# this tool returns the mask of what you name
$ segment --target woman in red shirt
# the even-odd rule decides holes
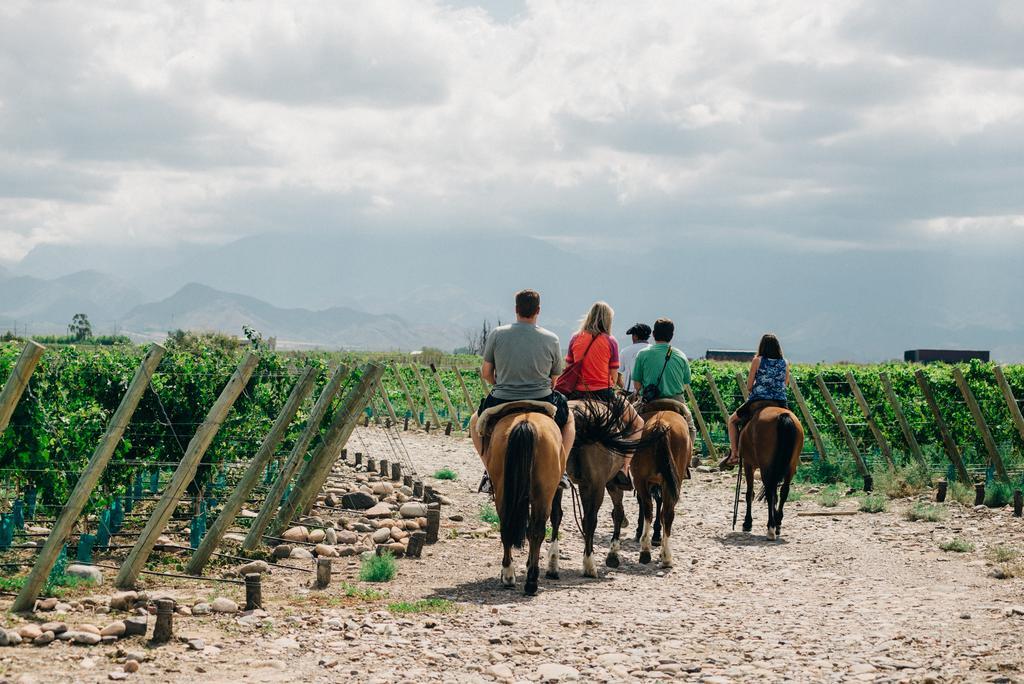
[[[582,320],[580,330],[570,339],[566,360],[567,365],[581,359],[582,366],[576,386],[569,395],[568,399],[596,399],[607,403],[614,400],[620,364],[618,342],[610,335],[614,312],[606,302],[597,301]],[[633,432],[629,439],[640,440],[644,423],[631,406],[626,416],[631,416]],[[629,487],[628,474],[632,456],[627,454],[618,484]]]

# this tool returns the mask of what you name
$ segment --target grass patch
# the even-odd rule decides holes
[[[974,502],[975,496],[974,488],[958,481],[952,481],[948,483],[947,493],[947,497],[965,506],[972,506]]]
[[[942,551],[948,552],[963,553],[973,552],[975,549],[975,544],[961,538],[954,538],[951,540],[940,544],[939,547]]]
[[[423,599],[411,602],[399,602],[388,604],[388,610],[393,613],[398,614],[448,613],[457,610],[456,605],[451,601],[445,599],[433,598],[431,599]]]
[[[389,552],[385,552],[381,555],[374,555],[367,558],[363,561],[360,567],[359,576],[360,581],[369,582],[386,582],[392,580],[396,574],[397,566],[393,554]]]
[[[353,598],[365,601],[375,601],[383,599],[388,595],[384,592],[371,588],[360,587],[346,582],[342,585],[344,590],[345,596],[349,598]]]
[[[496,526],[500,525],[500,519],[493,505],[487,504],[482,506],[479,515],[481,521],[492,526]]]
[[[876,493],[870,493],[862,498],[859,508],[860,512],[873,513],[880,513],[888,510],[888,499],[884,494]]]
[[[92,582],[75,576],[62,575],[49,577],[40,592],[40,597],[52,597],[61,598],[66,596],[81,586],[93,586]],[[18,577],[0,577],[0,591],[15,593],[20,591],[28,576],[20,576]]]
[[[805,497],[805,493],[801,490],[796,488],[791,488],[786,502],[796,502],[801,501]]]
[[[988,554],[991,560],[1000,563],[1007,563],[1015,560],[1020,557],[1021,553],[1017,548],[1005,545],[997,545],[989,548]]]
[[[874,478],[874,486],[876,490],[884,494],[889,498],[899,498],[917,495],[931,488],[931,475],[927,465],[915,462],[903,466],[891,471],[885,470],[876,474]]]
[[[444,467],[434,473],[433,477],[438,480],[444,480],[453,481],[458,479],[458,474],[449,467]]]
[[[994,480],[986,484],[984,504],[990,508],[1001,508],[1012,502],[1014,487],[1008,483]]]
[[[841,497],[840,491],[834,486],[830,486],[819,493],[818,500],[819,505],[829,508],[836,507]]]
[[[912,522],[920,521],[933,522],[937,522],[943,520],[945,516],[944,512],[940,507],[928,504],[922,502],[918,502],[904,513],[905,519]]]

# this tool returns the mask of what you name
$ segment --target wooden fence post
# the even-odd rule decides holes
[[[870,472],[865,463],[856,444],[855,440],[850,432],[821,375],[816,375],[816,382],[831,412],[840,431],[846,442],[848,447],[855,459],[860,473],[864,476],[870,476]]]
[[[734,376],[741,393],[741,395],[744,401],[748,400],[749,395],[749,391],[746,383],[746,379],[741,372],[737,371]]]
[[[960,481],[964,484],[970,483],[971,479],[964,464],[958,448],[949,432],[938,406],[925,377],[922,370],[915,370],[915,378],[934,417],[948,457],[956,470]]]
[[[200,461],[217,433],[225,417],[245,387],[259,361],[258,354],[247,352],[191,440],[181,461],[138,539],[123,563],[115,580],[115,585],[120,588],[127,588],[134,584],[149,557],[157,538],[164,530],[188,484],[194,477]]]
[[[858,404],[865,418],[867,424],[881,450],[883,455],[892,470],[895,466],[891,449],[883,434],[874,419],[874,414],[861,391],[851,370],[847,370],[847,380],[857,404]]]
[[[964,376],[959,367],[954,366],[953,371],[954,378],[970,410],[989,456],[989,464],[994,467],[998,478],[1005,482],[1009,481],[1002,458],[979,405]]]
[[[382,401],[388,415],[393,425],[397,425],[399,423],[399,419],[383,385],[383,376],[381,380],[377,385],[378,393]]]
[[[270,461],[284,437],[297,412],[313,390],[318,371],[310,365],[301,374],[270,430],[266,435],[257,453],[246,469],[231,495],[225,503],[216,519],[209,527],[205,535],[186,566],[186,574],[199,575],[231,525],[235,524],[235,518],[259,481],[266,466]]]
[[[430,395],[429,389],[425,382],[417,364],[410,364],[422,393],[425,400],[425,405],[428,409],[434,425],[439,426],[442,424],[437,414]]]
[[[449,420],[450,424],[457,423],[457,412],[451,400],[450,396],[446,387],[443,383],[441,376],[435,365],[431,362],[430,366],[433,376],[438,385],[443,400],[449,412]],[[458,431],[462,433],[461,424],[458,424]]]
[[[302,464],[304,458],[314,437],[319,434],[320,426],[330,406],[345,380],[349,376],[350,370],[345,364],[341,364],[335,371],[328,383],[321,392],[298,438],[266,497],[257,516],[253,521],[242,545],[243,550],[251,551],[256,548],[262,540],[262,536],[273,517],[288,485],[295,473]]]
[[[879,376],[885,395],[896,416],[905,440],[913,456],[919,463],[926,464],[927,462],[921,449],[905,416],[898,398],[894,391],[887,373],[881,372]]]
[[[488,396],[491,390],[489,385],[482,375],[482,371],[478,368],[478,376],[484,396]]]
[[[281,507],[271,528],[275,533],[290,523],[297,514],[305,513],[329,475],[336,459],[354,428],[360,414],[370,400],[375,383],[379,381],[384,368],[375,364],[365,364],[361,370],[361,377],[355,386],[349,390],[332,420],[328,433],[305,465],[297,478],[295,486],[287,500]]]
[[[800,409],[811,435],[820,458],[824,460],[826,456],[824,445],[818,426],[814,417],[805,401],[794,374],[790,373],[790,379],[789,386]]]
[[[471,415],[475,413],[478,407],[479,406],[474,406],[472,399],[460,370],[457,366],[453,366],[453,369],[459,382],[463,396],[467,406],[468,414]]]
[[[706,377],[711,392],[715,402],[721,414],[727,430],[731,413],[728,409],[721,395],[718,387],[713,375],[709,369],[706,373]]]
[[[690,385],[685,385],[685,391],[693,409],[693,415],[695,419],[701,435],[707,447],[710,458],[715,462],[718,458],[717,450],[714,445],[698,404],[697,399]]]
[[[1017,429],[1022,441],[1024,441],[1024,417],[1014,395],[1011,387],[1006,379],[1001,366],[997,365],[994,370],[995,375],[998,384],[1002,392],[1012,419]]]
[[[413,419],[419,427],[423,427],[422,421],[420,420],[418,408],[414,400],[411,392],[401,373],[399,366],[393,363],[390,366],[393,373],[394,373],[405,396],[409,411]]]
[[[12,605],[12,611],[17,612],[31,611],[56,562],[61,550],[122,438],[142,397],[148,386],[152,375],[166,351],[160,344],[154,344],[138,368],[118,407],[110,419],[105,433],[75,485],[42,548],[30,573]]]
[[[17,405],[21,396],[28,384],[30,377],[38,363],[44,351],[45,347],[29,339],[25,344],[22,352],[17,361],[0,394],[0,435],[4,432]]]

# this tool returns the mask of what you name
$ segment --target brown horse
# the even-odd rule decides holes
[[[571,401],[570,405],[574,413],[576,432],[574,444],[567,463],[566,472],[570,480],[578,486],[584,541],[583,576],[598,577],[594,557],[594,540],[600,510],[606,490],[614,503],[612,514],[614,529],[606,564],[613,568],[619,566],[620,532],[625,519],[622,488],[610,483],[623,466],[625,456],[635,452],[644,442],[629,439],[633,431],[632,423],[635,413],[624,399],[618,397],[608,404],[592,400]],[[562,518],[562,490],[555,493],[551,515],[552,532],[548,555],[548,569],[546,575],[551,580],[559,577],[559,531]]]
[[[566,463],[566,456],[563,452],[560,430],[552,418],[544,412],[534,412],[506,414],[498,418],[489,435],[489,445],[485,452],[487,470],[493,485],[496,507],[500,521],[500,535],[504,550],[500,579],[505,586],[515,587],[515,573],[512,563],[512,547],[522,548],[528,538],[529,544],[525,590],[526,595],[534,595],[538,587],[540,554],[553,499]]]
[[[746,512],[742,528],[746,533],[752,530],[751,508],[753,500],[754,469],[760,469],[763,486],[758,500],[768,500],[767,540],[775,540],[781,533],[784,505],[788,497],[791,481],[798,466],[804,440],[804,431],[799,421],[790,410],[774,406],[766,406],[755,413],[739,435],[739,455],[744,468],[747,485],[746,498]]]
[[[651,562],[653,509],[652,498],[652,487],[659,486],[662,494],[661,510],[662,534],[660,561],[665,568],[673,565],[670,539],[676,504],[680,496],[681,480],[687,478],[692,452],[692,446],[688,424],[684,416],[673,410],[654,410],[642,413],[645,420],[642,442],[657,437],[638,450],[633,460],[631,471],[640,504],[640,512],[644,521],[644,530],[641,539],[640,563],[646,564]],[[657,408],[657,404],[652,404],[652,408]]]

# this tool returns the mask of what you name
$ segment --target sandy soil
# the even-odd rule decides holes
[[[474,491],[482,469],[467,438],[405,433],[402,439],[421,475],[448,465],[460,475],[457,482],[431,482],[452,503],[443,507],[441,540],[419,560],[401,559],[396,580],[376,587],[387,597],[346,596],[343,579],[358,587],[356,560],[342,559],[334,567],[343,573],[323,592],[309,589],[309,573],[277,571],[263,582],[267,616],[180,617],[175,624],[178,637],[203,639],[204,650],[194,651],[182,640],[154,649],[137,637],[111,645],[0,648],[0,681],[108,681],[129,651],[147,658],[127,681],[281,682],[286,681],[538,681],[544,679],[614,681],[637,679],[700,681],[1024,681],[1024,578],[995,579],[988,551],[1000,543],[1024,550],[1024,522],[1006,510],[978,511],[956,504],[945,505],[946,519],[936,523],[906,521],[901,514],[913,501],[895,501],[887,513],[804,517],[797,513],[822,510],[812,494],[789,504],[781,541],[767,542],[763,532],[765,510],[755,507],[753,535],[730,530],[733,475],[700,472],[686,482],[676,521],[673,569],[637,563],[638,547],[630,538],[623,545],[624,563],[616,572],[600,566],[598,580],[581,577],[581,543],[568,509],[563,531],[561,580],[542,580],[538,596],[522,595],[522,553],[517,559],[519,585],[515,591],[499,588],[500,544],[478,515],[489,499]],[[242,602],[240,586],[148,581],[150,588],[175,593],[184,602],[222,595]],[[431,598],[455,602],[447,612],[394,614],[388,605]],[[389,445],[375,428],[361,428],[349,446],[388,456]],[[937,545],[957,536],[977,545],[971,553],[943,553]],[[598,538],[599,559],[606,553],[612,523],[606,503]],[[59,619],[104,624],[110,616],[73,613]],[[855,499],[847,499],[832,511],[856,509]],[[626,500],[630,524],[636,521],[636,503]]]

